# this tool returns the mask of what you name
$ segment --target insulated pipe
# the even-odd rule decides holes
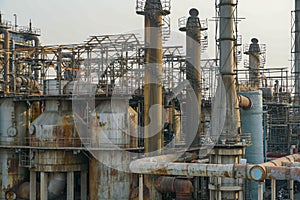
[[[263,115],[262,90],[254,91],[240,92],[239,94],[244,96],[252,100],[253,105],[250,109],[246,110],[245,109],[241,110],[241,114],[242,130],[243,133],[251,133],[251,137],[252,145],[246,147],[245,156],[248,163],[253,164],[259,164],[264,162],[264,158],[263,137],[263,125],[262,123],[263,119]],[[251,194],[252,197],[258,197],[258,192],[259,184],[253,181],[249,181],[246,185],[246,195],[248,200]]]
[[[245,54],[249,55],[249,78],[250,86],[253,88],[258,89],[260,86],[260,47],[258,43],[258,39],[254,38],[252,38],[251,41],[252,42],[249,47],[249,49]]]
[[[129,167],[132,173],[145,174],[167,175],[180,176],[193,176],[210,177],[233,178],[245,178],[261,182],[266,179],[287,180],[293,180],[300,181],[300,167],[271,166],[255,165],[229,164],[210,164],[188,163],[177,163],[168,161],[164,161],[164,157],[157,156],[149,158],[151,157],[136,160],[131,162]],[[298,159],[298,155],[292,155]]]
[[[276,167],[279,169],[280,167],[283,168],[282,166],[286,163],[290,163],[297,162],[300,160],[300,155],[298,154],[295,154],[279,158],[268,162],[253,166],[251,169],[250,173],[253,174],[253,179],[257,181],[261,181],[267,178],[267,169],[270,168]],[[285,167],[288,168],[290,167]]]
[[[234,76],[235,74],[236,64],[234,58],[235,47],[234,26],[234,14],[236,5],[233,0],[220,0],[218,6],[219,6],[220,18],[219,47],[220,45],[220,71],[225,88],[227,104],[225,121],[223,130],[219,138],[219,142],[223,140],[230,142],[240,142],[240,126],[240,117],[238,100],[236,90],[236,81]],[[215,134],[220,134],[218,133],[212,133]]]
[[[295,48],[294,69],[295,83],[294,90],[295,88],[294,103],[296,105],[300,105],[300,0],[295,0],[295,37],[294,35],[295,42],[294,40]]]
[[[144,10],[145,20],[145,75],[144,98],[144,109],[145,141],[145,150],[146,156],[156,151],[159,153],[161,150],[163,142],[163,137],[162,133],[163,125],[162,115],[163,111],[162,102],[163,102],[162,97],[162,48],[162,13],[163,15],[161,0],[147,0],[145,6]],[[150,120],[150,109],[155,110]]]
[[[186,31],[186,78],[189,82],[191,87],[188,87],[186,93],[186,106],[187,104],[186,113],[186,119],[187,123],[198,124],[202,120],[200,119],[201,113],[201,68],[200,70],[201,64],[201,25],[200,20],[198,16],[199,12],[197,9],[193,8],[189,11],[190,16],[187,21],[186,27],[179,30]],[[198,127],[196,138],[192,138],[196,134],[193,134],[194,130],[193,126],[186,125],[187,129],[186,130],[186,143],[192,143],[192,146],[198,146],[200,143],[200,127]],[[192,96],[196,96],[197,104],[197,112],[195,112],[195,107],[190,106],[194,104]]]
[[[10,41],[10,36],[9,32],[5,27],[1,26],[0,27],[0,33],[4,35],[4,45],[3,47],[5,51],[4,56],[4,79],[5,87],[4,91],[5,93],[9,93],[9,84],[10,80],[9,75],[9,59]]]

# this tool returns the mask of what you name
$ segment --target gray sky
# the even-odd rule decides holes
[[[43,45],[52,44],[58,44],[81,43],[90,35],[98,35],[123,33],[143,28],[143,17],[136,14],[135,9],[136,0],[0,0],[1,11],[4,19],[14,22],[13,13],[18,15],[18,25],[27,25],[31,18],[33,26],[42,29],[41,41]],[[243,18],[239,24],[239,34],[243,36],[243,43],[250,43],[251,37],[257,37],[260,42],[267,45],[267,66],[272,67],[290,67],[291,29],[291,11],[294,10],[294,1],[270,0],[240,0],[238,6],[239,17]],[[171,0],[171,16],[172,31],[178,31],[177,20],[183,16],[188,16],[189,9],[193,7],[197,8],[200,12],[200,19],[209,19],[209,48],[207,53],[209,57],[214,58],[215,41],[215,25],[213,21],[215,14],[215,0]]]

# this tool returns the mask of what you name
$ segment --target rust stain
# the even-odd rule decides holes
[[[230,177],[230,175],[226,170],[224,173],[224,177]]]
[[[14,158],[8,158],[7,163],[8,169],[8,173],[17,173],[18,171],[18,163],[19,165],[18,159]]]
[[[111,169],[110,174],[112,176],[117,176],[118,175],[118,171],[115,169]]]

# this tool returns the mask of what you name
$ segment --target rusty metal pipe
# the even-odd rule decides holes
[[[162,40],[162,5],[160,0],[147,0],[145,6],[145,73],[144,100],[145,107],[144,105],[145,141],[145,151],[146,155],[152,152],[156,151],[160,152],[163,143],[162,130],[156,130],[157,127],[162,127],[163,122],[162,117],[163,110],[162,105]],[[155,112],[155,116],[149,117],[149,111],[156,106]],[[149,125],[151,120],[151,127]]]
[[[247,110],[251,109],[252,105],[252,103],[251,99],[247,97],[242,95],[238,95],[239,107],[240,107],[245,110]]]
[[[159,192],[164,193],[176,193],[176,200],[188,200],[192,199],[192,195],[194,191],[194,189],[193,185],[191,181],[187,179],[172,177],[164,176],[162,176],[158,178],[155,183],[155,187]]]
[[[300,168],[294,167],[273,166],[253,165],[229,164],[209,164],[187,163],[176,163],[168,161],[164,161],[159,156],[149,158],[145,158],[133,161],[130,164],[130,169],[132,173],[147,174],[167,175],[184,176],[197,176],[212,177],[235,178],[246,178],[251,180],[260,181],[267,179],[290,180],[300,180]],[[290,157],[294,157],[294,159],[298,159],[298,155],[287,156]]]
[[[286,168],[287,171],[289,167],[282,167],[286,164],[284,163],[291,163],[296,162],[300,159],[300,155],[298,154],[295,154],[279,158],[268,162],[257,165],[254,165],[250,170],[250,174],[255,181],[262,181],[268,177],[268,174],[272,174],[269,176],[273,176],[272,173],[277,173],[282,174],[282,173],[281,169]],[[268,169],[273,169],[274,170],[269,172]],[[274,169],[278,169],[276,170],[275,171]]]
[[[4,44],[3,49],[5,50],[4,57],[4,75],[5,89],[5,93],[9,93],[9,85],[8,83],[10,82],[9,73],[9,59],[10,41],[10,35],[8,30],[4,27],[0,27],[0,33],[4,35]]]
[[[291,155],[283,157],[261,164],[263,166],[283,166],[283,163],[289,163],[298,162],[300,159],[300,154],[294,154],[292,155]]]

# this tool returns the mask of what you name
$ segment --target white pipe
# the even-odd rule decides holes
[[[143,175],[141,174],[139,174],[139,200],[143,200]]]
[[[194,176],[211,177],[234,178],[245,178],[259,182],[261,182],[266,179],[289,180],[293,180],[300,181],[300,168],[295,167],[275,166],[254,165],[236,164],[209,164],[187,163],[180,163],[173,160],[176,155],[165,155],[163,156],[149,157],[132,161],[129,167],[132,173],[143,174],[169,175],[182,176]]]

